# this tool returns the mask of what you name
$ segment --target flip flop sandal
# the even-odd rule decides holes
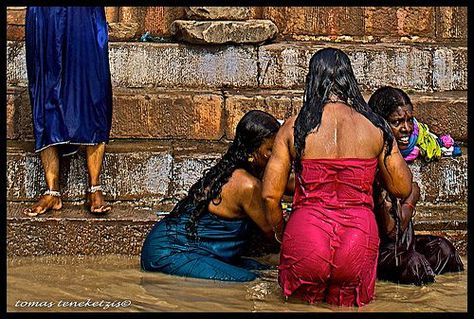
[[[90,212],[91,213],[95,215],[105,215],[110,211],[112,207],[108,205],[102,205],[94,207],[93,207],[91,203],[88,204]],[[94,185],[96,186],[92,186],[88,189],[88,193],[91,194],[92,194],[98,191],[101,191],[104,196],[106,195],[101,185]]]
[[[39,212],[34,212],[32,208],[29,208],[25,209],[23,213],[28,216],[33,217],[37,217],[35,216],[41,215],[45,213],[49,210],[58,210],[62,208],[62,203],[59,207],[55,206],[54,206],[50,208],[43,208],[43,210]],[[61,193],[58,191],[56,191],[48,189],[41,195],[43,196],[47,195],[55,197],[61,197]]]

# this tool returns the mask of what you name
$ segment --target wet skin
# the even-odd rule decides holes
[[[274,234],[271,226],[265,218],[263,199],[261,195],[261,177],[272,152],[273,144],[275,136],[263,140],[261,144],[248,158],[251,167],[250,171],[240,168],[236,169],[232,174],[228,181],[222,187],[219,199],[211,201],[208,206],[209,213],[228,219],[239,219],[247,216],[251,218],[255,223],[269,238],[273,238]]]
[[[414,128],[413,117],[413,109],[412,105],[404,105],[399,107],[386,118],[391,128],[400,150],[403,150],[407,148],[409,144],[409,138],[412,133]],[[406,228],[413,215],[413,208],[402,204],[409,202],[413,206],[415,206],[420,196],[420,189],[416,181],[412,186],[412,193],[402,202],[401,213],[402,231]],[[393,229],[395,225],[395,221],[389,218],[387,229]],[[387,214],[390,209],[391,208],[385,207]]]
[[[403,150],[407,148],[409,144],[409,138],[413,131],[414,124],[413,121],[413,107],[410,105],[404,105],[399,107],[387,117],[387,121],[391,128],[400,150]]]
[[[258,149],[253,153],[254,161],[254,165],[256,168],[258,172],[259,178],[261,179],[266,166],[271,155],[275,137],[270,137],[272,138],[266,138],[262,143]]]

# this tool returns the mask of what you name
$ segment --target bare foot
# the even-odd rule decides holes
[[[111,206],[110,206],[105,203],[105,199],[103,194],[102,191],[98,190],[92,193],[89,193],[89,202],[90,212],[94,214],[102,215],[105,214],[111,210]]]
[[[24,214],[25,214],[32,217],[43,214],[50,210],[58,210],[62,208],[62,201],[60,197],[48,195],[42,195],[36,204],[35,204],[30,208],[25,209]]]

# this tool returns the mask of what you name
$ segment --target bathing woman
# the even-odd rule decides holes
[[[255,110],[246,113],[237,125],[235,139],[218,163],[208,170],[204,174],[190,189],[186,197],[179,201],[168,216],[158,222],[149,233],[143,245],[141,256],[141,267],[146,271],[153,271],[180,276],[229,281],[250,281],[258,276],[249,269],[263,266],[253,260],[240,257],[249,238],[250,224],[254,223],[271,239],[274,235],[273,230],[265,218],[263,201],[261,195],[261,177],[271,153],[274,139],[280,125],[274,117],[265,112]]]
[[[278,234],[283,233],[278,279],[285,297],[296,296],[310,303],[319,302],[348,306],[361,306],[370,302],[374,297],[379,240],[373,209],[372,186],[378,166],[390,191],[401,198],[410,195],[412,174],[399,152],[390,128],[383,119],[372,111],[362,97],[348,56],[339,49],[326,48],[316,52],[311,59],[307,76],[303,106],[298,115],[288,119],[276,136],[273,151],[264,175],[262,195],[265,201],[267,218]],[[293,201],[293,209],[285,228],[280,203],[291,168],[294,162],[296,183]]]
[[[435,275],[447,272],[463,271],[463,264],[455,248],[450,241],[442,237],[429,235],[415,235],[412,218],[415,211],[415,207],[420,195],[420,190],[417,183],[413,182],[411,195],[402,200],[398,199],[388,193],[380,180],[376,178],[374,186],[374,195],[375,209],[381,240],[377,274],[378,278],[399,283],[420,285],[434,281]],[[409,160],[411,153],[409,148],[413,139],[415,124],[420,131],[425,128],[419,127],[413,115],[413,106],[407,94],[400,89],[388,86],[377,89],[369,100],[369,106],[378,114],[386,119],[391,128],[400,150],[405,159]],[[424,148],[432,145],[431,149],[440,148],[430,133],[423,134],[425,141],[419,144],[420,152],[426,156],[434,152]]]

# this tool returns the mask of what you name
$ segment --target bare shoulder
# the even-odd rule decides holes
[[[292,136],[296,119],[297,116],[295,115],[293,116],[292,116],[286,120],[285,121],[281,127],[280,130],[282,132],[286,135],[288,135]]]
[[[275,141],[275,143],[284,144],[291,144],[288,142],[293,141],[294,132],[294,128],[296,117],[296,115],[287,119],[280,128],[277,134]]]
[[[280,150],[284,149],[288,149],[293,159],[295,155],[294,146],[294,129],[295,123],[297,116],[295,115],[288,118],[283,124],[280,128],[275,139],[274,150],[276,149]]]
[[[258,190],[261,190],[261,181],[257,178],[248,172],[244,169],[239,168],[234,171],[231,178],[231,182],[235,191],[243,195],[250,194]]]
[[[374,156],[380,155],[383,151],[384,145],[384,133],[382,129],[378,127],[367,118],[363,115],[359,113],[358,115],[359,119],[359,124],[354,124],[357,126],[352,129],[355,131],[364,132],[364,134],[357,135],[358,140],[359,138],[359,143],[366,142],[370,147]]]

